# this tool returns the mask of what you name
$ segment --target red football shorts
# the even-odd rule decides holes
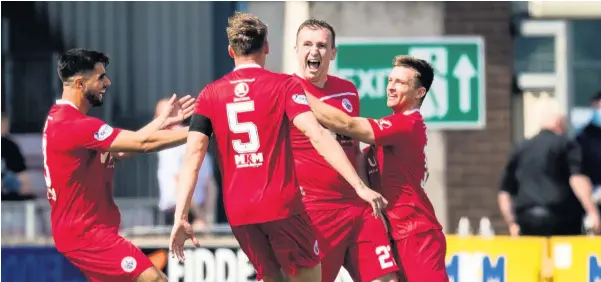
[[[77,267],[78,267],[90,282],[104,282],[108,281],[115,282],[131,282],[139,276],[146,270],[153,266],[149,258],[137,247],[122,237],[115,233],[105,234],[95,236],[98,240],[92,239],[89,246],[85,248],[63,253],[66,258]]]
[[[311,219],[324,256],[322,260],[322,282],[334,282],[343,265],[355,282],[369,282],[387,274],[397,272],[399,268],[395,260],[384,224],[381,219],[373,216],[371,207],[352,207],[328,210],[313,210],[308,212]]]
[[[446,271],[445,259],[446,253],[446,240],[442,230],[438,229],[410,235],[406,238],[395,241],[396,257],[401,267],[400,277],[406,280],[400,279],[400,282],[406,281],[411,282],[416,281],[445,282],[449,281]]]
[[[320,262],[321,257],[318,244],[308,217],[306,213],[291,216],[291,217],[270,222],[256,224],[236,226],[232,226],[233,234],[239,243],[241,248],[247,256],[257,272],[257,281],[261,280],[265,276],[274,276],[279,274],[282,268],[288,275],[294,275],[299,269],[316,267]]]

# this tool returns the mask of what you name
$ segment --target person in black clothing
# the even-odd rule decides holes
[[[8,136],[9,128],[8,118],[5,113],[2,113],[2,126],[1,147],[2,171],[3,193],[11,193],[16,194],[28,192],[28,181],[26,173],[27,167],[24,158],[18,145]]]
[[[592,200],[592,186],[588,177],[583,174],[580,148],[577,142],[571,140],[563,135],[565,124],[564,117],[556,113],[548,113],[543,119],[542,129],[539,134],[517,146],[508,161],[501,182],[501,189],[498,196],[499,207],[512,236],[524,235],[541,236],[566,235],[581,235],[584,212],[592,219],[594,232],[599,233],[599,212]]]
[[[577,137],[576,139],[582,149],[583,157],[583,173],[590,178],[595,190],[597,205],[601,205],[601,90],[592,98],[593,106],[593,116],[590,122]]]

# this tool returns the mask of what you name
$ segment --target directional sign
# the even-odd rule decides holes
[[[481,129],[485,127],[485,73],[484,42],[481,37],[435,37],[433,38],[345,38],[337,39],[338,51],[331,70],[335,74],[354,82],[358,89],[361,100],[361,115],[374,118],[378,118],[390,114],[391,110],[386,107],[386,89],[388,76],[392,68],[393,58],[398,55],[410,55],[427,60],[431,63],[435,71],[434,81],[422,105],[421,112],[424,117],[429,128],[442,129]]]

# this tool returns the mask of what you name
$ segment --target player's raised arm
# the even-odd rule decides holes
[[[367,118],[359,117],[351,117],[342,111],[324,103],[311,94],[311,89],[314,87],[308,83],[303,83],[304,88],[310,105],[313,112],[318,121],[326,127],[335,132],[352,138],[359,141],[370,144],[375,144],[375,139],[374,132]]]
[[[118,152],[123,156],[127,156],[122,153],[133,152],[152,152],[180,145],[185,143],[187,136],[187,129],[173,130],[161,130],[171,125],[180,123],[192,114],[194,107],[194,99],[188,95],[176,102],[177,96],[174,94],[168,103],[167,109],[151,122],[138,131],[133,131],[121,130],[106,151],[113,152]]]
[[[416,124],[414,119],[402,114],[398,114],[377,120],[360,117],[351,117],[338,109],[326,104],[318,99],[309,92],[306,92],[310,106],[318,121],[325,126],[336,133],[348,136],[354,139],[368,144],[372,144],[380,146],[390,145],[397,141],[398,135],[404,135],[411,134]]]

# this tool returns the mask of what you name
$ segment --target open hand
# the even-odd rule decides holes
[[[176,125],[180,124],[186,119],[190,117],[194,113],[195,99],[191,95],[187,95],[177,99],[177,95],[173,93],[173,95],[169,100],[166,106],[159,116],[165,119],[163,124],[163,128],[167,128]]]
[[[199,242],[195,236],[194,231],[190,223],[186,219],[182,219],[176,222],[175,222],[171,233],[169,246],[169,250],[172,257],[177,257],[180,262],[185,260],[184,251],[184,245],[186,240],[191,239],[193,244],[197,247],[201,247],[200,246]]]

